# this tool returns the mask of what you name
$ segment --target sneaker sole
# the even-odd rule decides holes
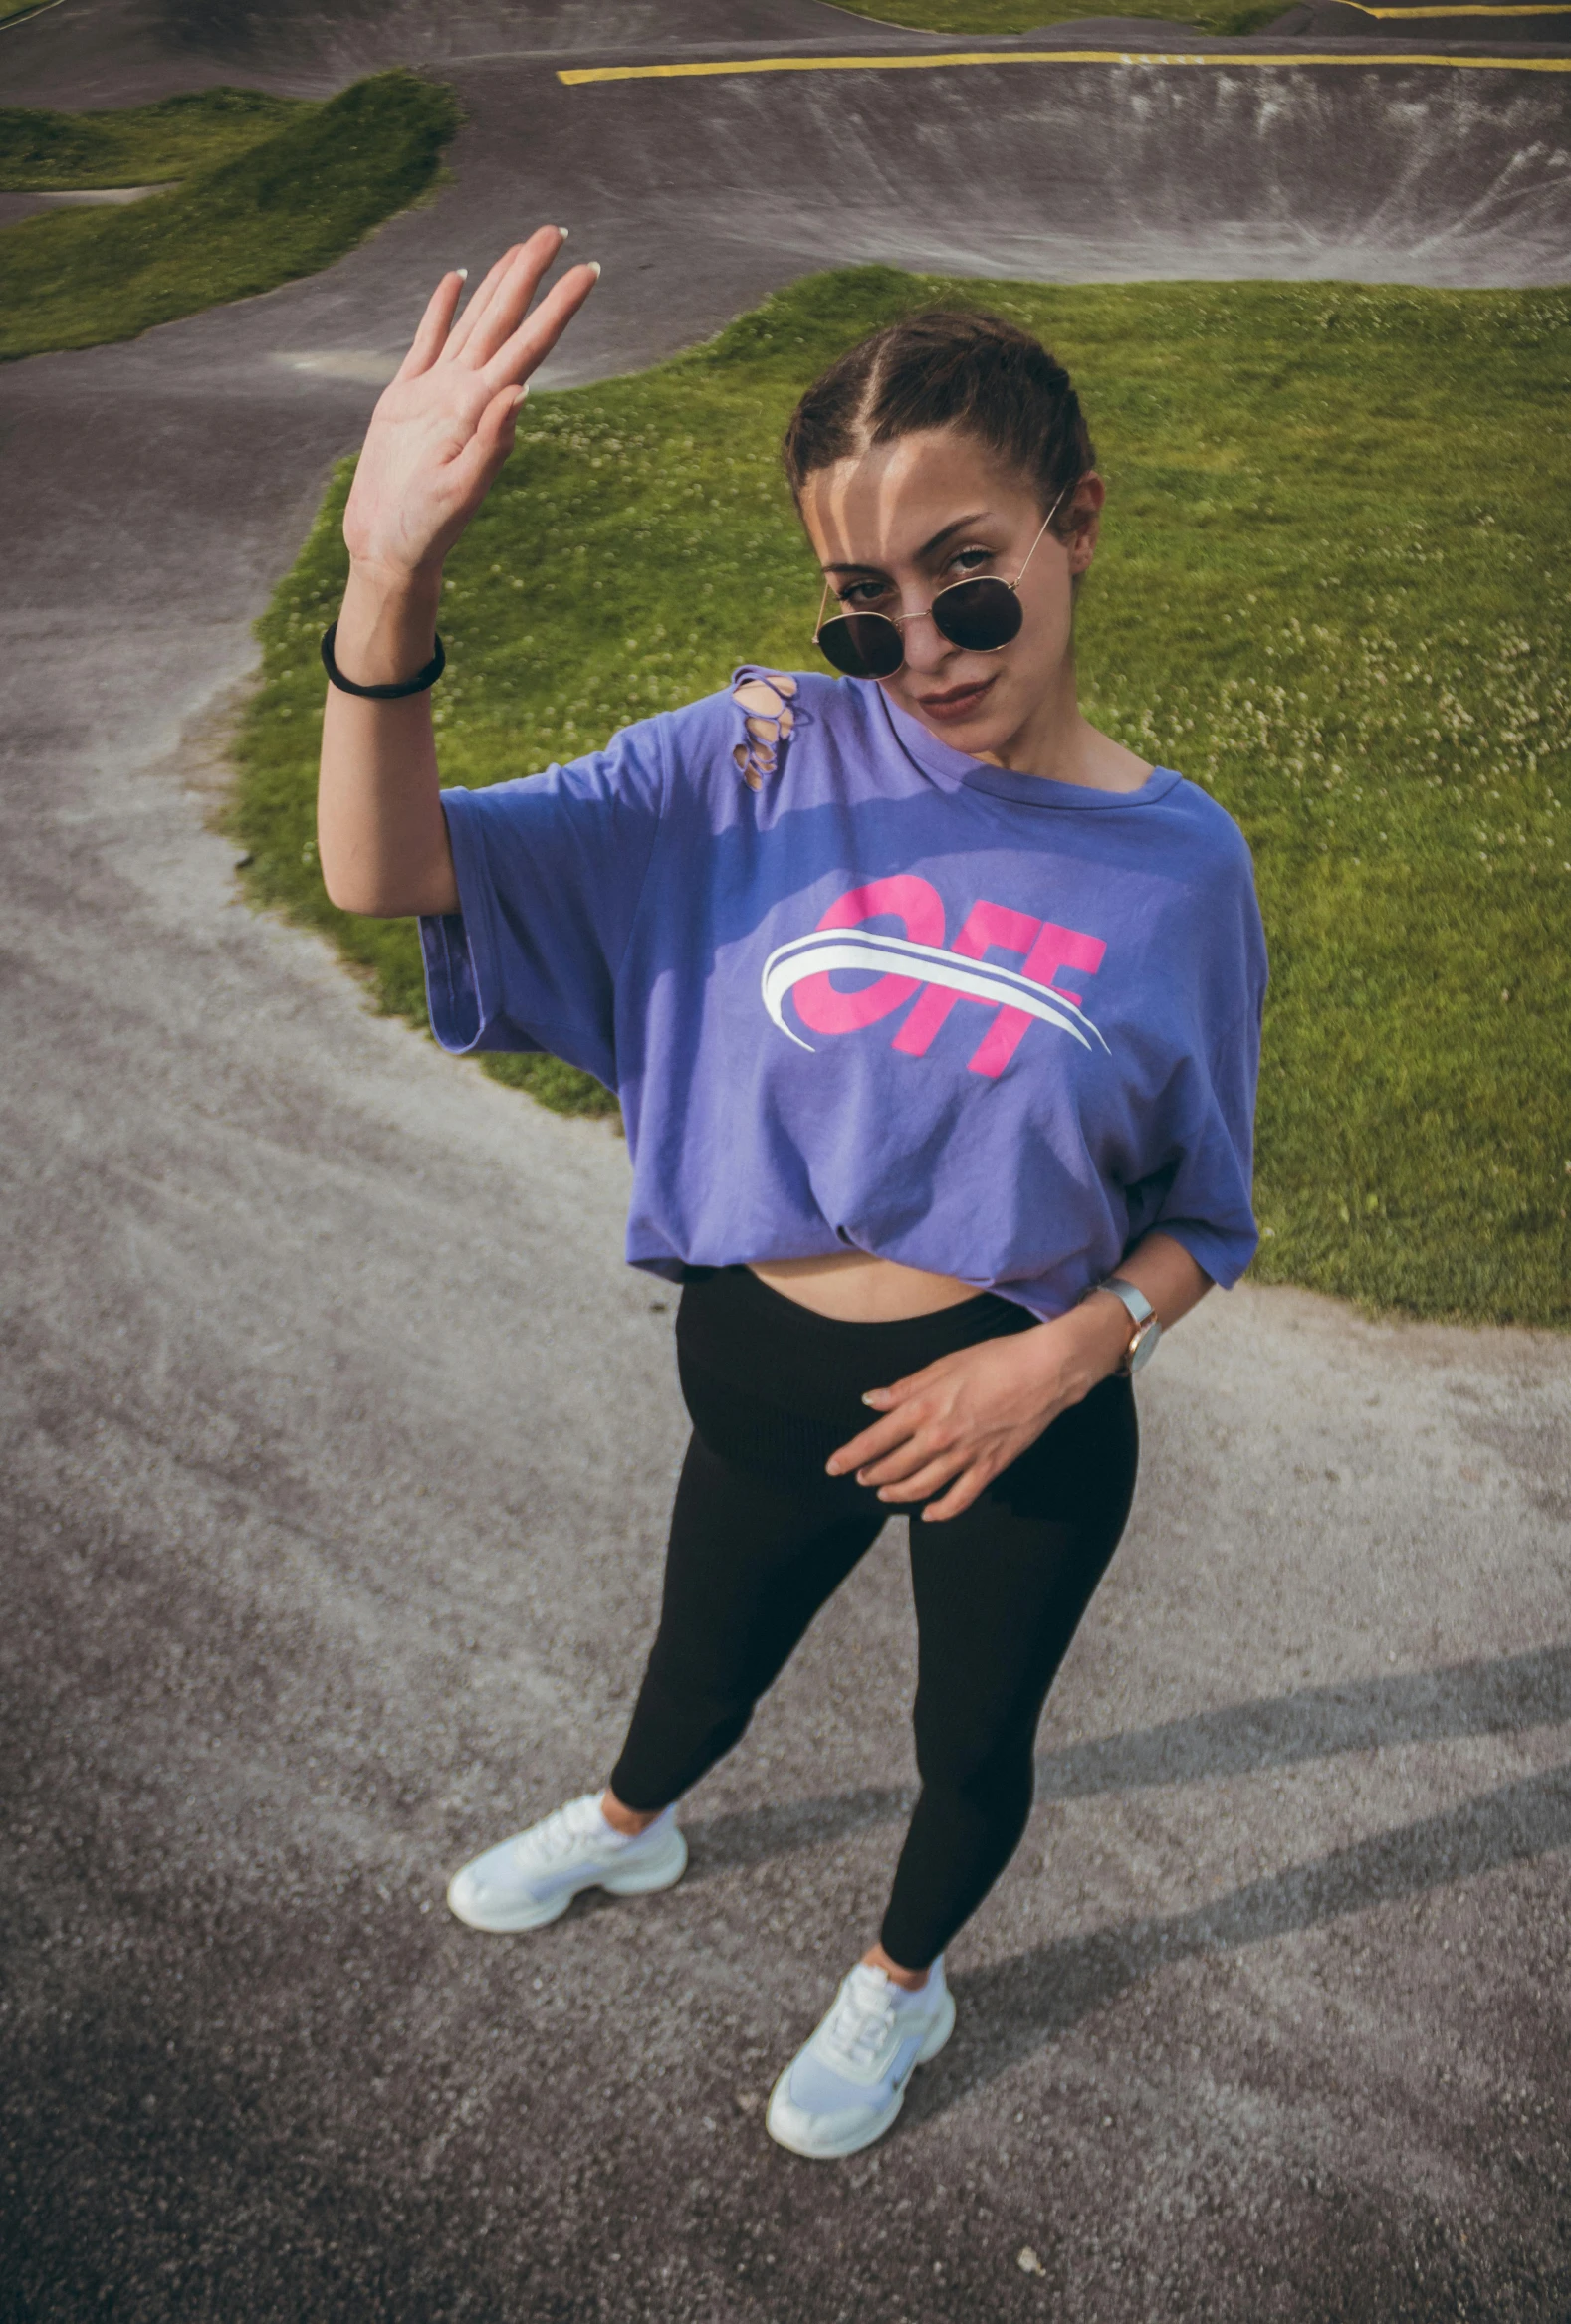
[[[575,1897],[598,1885],[614,1896],[628,1896],[662,1891],[675,1885],[684,1874],[689,1857],[685,1840],[680,1831],[672,1830],[673,1847],[663,1851],[654,1863],[615,1875],[586,1877],[545,1903],[521,1907],[505,1915],[480,1918],[456,1897],[457,1878],[449,1887],[446,1898],[448,1908],[464,1925],[483,1933],[508,1934],[521,1933],[548,1926],[563,1915]]]
[[[783,2098],[790,2069],[787,2065],[776,2085],[766,2117],[766,2129],[779,2145],[806,2159],[821,2160],[841,2159],[865,2149],[885,2135],[897,2119],[916,2070],[937,2056],[951,2037],[957,2017],[953,1996],[946,1992],[945,2009],[914,2060],[905,2082],[887,2112],[870,2126],[837,2140],[800,2143],[793,2137],[784,2136],[775,2119],[775,2100]]]

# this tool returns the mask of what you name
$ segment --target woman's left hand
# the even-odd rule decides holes
[[[957,1516],[1060,1414],[1115,1369],[1130,1334],[1127,1317],[1116,1299],[1097,1300],[1027,1332],[993,1339],[940,1359],[917,1373],[865,1395],[863,1400],[884,1416],[835,1452],[827,1465],[831,1476],[855,1472],[858,1482],[878,1489],[878,1499],[896,1506],[929,1499],[923,1520],[938,1521]]]

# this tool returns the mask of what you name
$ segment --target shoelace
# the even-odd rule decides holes
[[[573,1801],[555,1811],[525,1837],[529,1854],[544,1862],[555,1862],[571,1853],[591,1831],[590,1819],[579,1808],[579,1802]]]
[[[885,2041],[894,2021],[894,2004],[883,1992],[853,1975],[843,1992],[826,2031],[826,2047],[856,2065],[869,2064]]]

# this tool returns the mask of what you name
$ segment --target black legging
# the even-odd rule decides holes
[[[893,1511],[852,1478],[825,1475],[827,1456],[877,1417],[859,1399],[955,1350],[1032,1326],[1027,1312],[990,1294],[912,1321],[859,1325],[818,1318],[739,1267],[695,1274],[684,1289],[676,1327],[681,1383],[694,1426],[673,1513],[660,1623],[611,1790],[628,1808],[655,1811],[680,1796],[733,1746],[815,1614],[868,1550]],[[1134,1489],[1138,1439],[1131,1387],[1122,1375],[1106,1379],[1058,1419],[958,1518],[909,1527],[919,1651],[914,1727],[921,1792],[898,1864],[880,1941],[901,1967],[926,1968],[976,1908],[1017,1847],[1031,1804],[1033,1741],[1047,1689],[1122,1533]]]

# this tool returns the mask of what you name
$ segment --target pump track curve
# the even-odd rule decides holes
[[[821,1621],[741,1750],[691,1802],[692,1874],[669,1898],[581,1911],[531,1941],[481,1941],[445,1917],[441,1880],[461,1855],[596,1780],[614,1746],[656,1599],[662,1521],[683,1434],[659,1290],[619,1264],[625,1159],[604,1126],[552,1119],[374,1016],[317,941],[246,912],[202,809],[222,777],[223,711],[254,665],[250,628],[439,272],[558,216],[607,273],[547,383],[636,369],[809,269],[852,260],[1048,279],[1312,275],[1446,285],[1557,283],[1571,271],[1571,11],[1305,3],[1247,42],[1111,18],[1001,41],[915,35],[805,0],[227,6],[223,0],[59,0],[0,34],[6,104],[104,107],[227,81],[316,96],[395,62],[450,79],[467,108],[447,188],[319,278],[111,346],[0,371],[4,631],[3,1495],[0,2318],[932,2324],[945,2319],[1561,2320],[1571,2309],[1565,2159],[1571,2080],[1567,1580],[1571,1352],[1551,1335],[1373,1325],[1307,1295],[1243,1289],[1201,1310],[1145,1376],[1146,1485],[1129,1539],[1076,1644],[1043,1730],[1037,1813],[1017,1863],[953,1954],[963,2028],[883,2148],[847,2167],[801,2165],[763,2137],[760,2101],[873,1919],[909,1793],[910,1620],[889,1539]]]

